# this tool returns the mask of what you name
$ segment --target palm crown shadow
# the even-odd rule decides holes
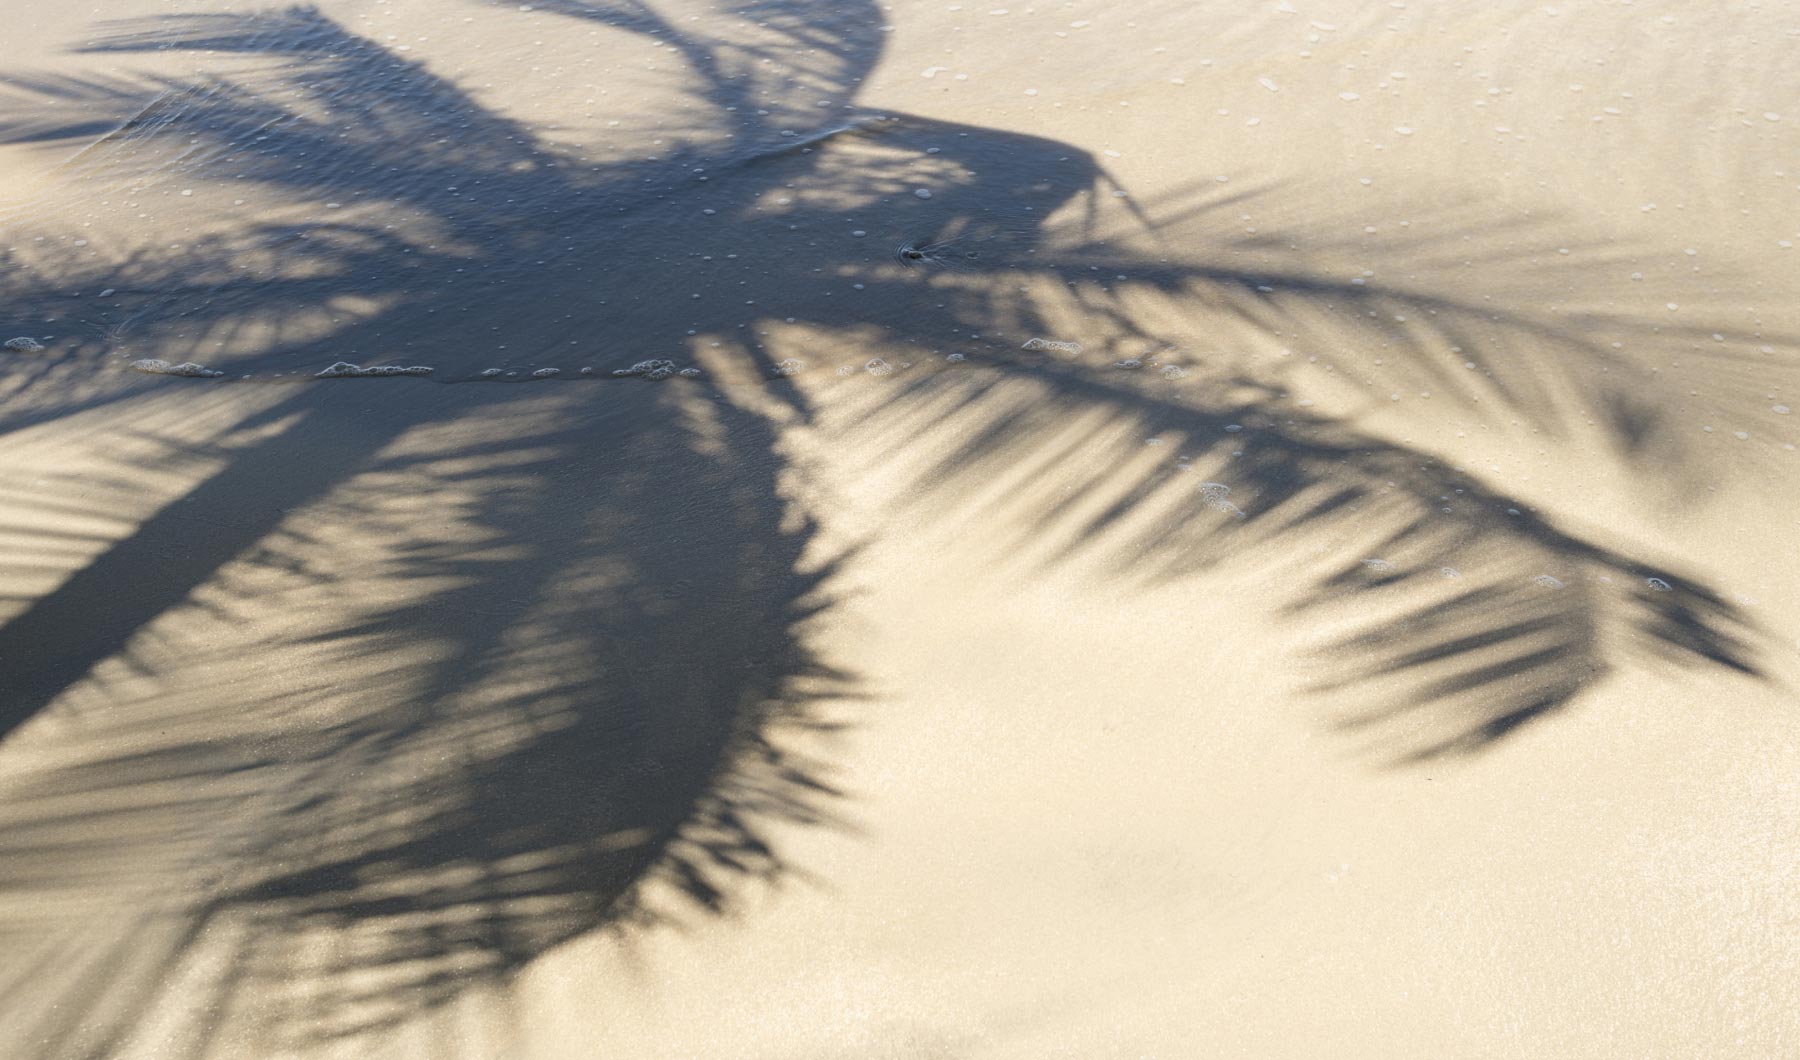
[[[299,203],[342,202],[203,234],[175,254],[135,249],[96,259],[57,240],[3,274],[10,297],[66,327],[54,358],[22,364],[1,423],[18,433],[121,415],[157,383],[98,373],[121,339],[150,356],[222,348],[234,374],[430,356],[441,380],[467,380],[496,360],[566,372],[544,388],[419,384],[372,416],[352,384],[309,384],[267,402],[203,455],[219,468],[181,500],[116,516],[133,528],[0,627],[1,735],[70,702],[108,720],[55,767],[5,780],[8,891],[63,891],[134,908],[126,931],[5,923],[21,954],[5,1007],[24,1013],[16,1055],[106,1055],[132,1040],[176,971],[214,961],[207,1010],[181,1047],[203,1056],[228,1032],[293,1047],[388,1028],[577,936],[727,909],[742,883],[791,875],[770,825],[833,819],[830,770],[787,749],[785,735],[833,728],[820,704],[847,699],[854,683],[807,652],[805,629],[833,598],[809,518],[784,501],[782,429],[816,421],[809,393],[776,369],[801,329],[904,359],[964,350],[987,368],[918,367],[862,386],[868,434],[905,446],[937,431],[961,439],[925,473],[936,497],[1043,471],[1011,494],[1027,539],[1050,563],[1096,554],[1118,574],[1164,581],[1307,539],[1334,543],[1290,603],[1305,614],[1378,598],[1389,612],[1327,646],[1323,689],[1347,704],[1380,686],[1385,706],[1349,714],[1382,753],[1409,759],[1476,750],[1566,705],[1622,657],[1760,673],[1746,619],[1714,589],[1583,537],[1426,455],[1302,407],[1265,367],[1185,360],[1137,305],[1144,295],[1192,303],[1252,330],[1307,333],[1344,349],[1377,343],[1454,394],[1560,426],[1569,410],[1543,398],[1547,378],[1594,405],[1621,450],[1686,468],[1701,458],[1660,442],[1662,410],[1641,385],[1599,386],[1597,372],[1629,368],[1611,342],[1692,344],[1700,336],[1631,318],[1541,314],[1521,288],[1498,309],[1455,296],[1299,267],[1330,249],[1294,232],[1171,263],[1056,228],[1052,215],[1098,215],[1106,175],[1085,151],[1051,140],[854,107],[854,87],[879,58],[879,13],[858,2],[821,21],[816,6],[769,0],[739,7],[732,40],[682,29],[645,3],[553,3],[539,11],[658,39],[685,61],[698,103],[657,160],[591,162],[315,10],[163,18],[124,26],[89,50],[199,49],[279,60],[272,69],[231,79],[43,81],[1,129],[13,140],[99,139],[69,164],[99,181],[177,147],[184,176],[241,179]],[[336,601],[355,619],[269,646],[318,648],[361,683],[315,674],[220,722],[200,709],[227,675],[181,664],[183,621],[255,630],[267,600]],[[716,375],[761,379],[757,386],[616,391],[567,379],[586,361],[606,368],[712,346]],[[342,583],[344,534],[410,525],[396,496],[444,507],[460,534],[400,541],[374,564],[400,602]],[[1181,435],[1204,477],[1177,465],[1079,461],[1145,432]],[[1050,333],[1076,312],[1091,350],[1069,362],[1019,355],[992,335]],[[97,677],[114,659],[131,662],[182,694],[116,693]],[[137,858],[168,892],[117,902],[115,867]],[[1160,359],[1187,378],[1112,369],[1122,357]],[[1396,258],[1427,259],[1438,245],[1424,236],[1388,244]],[[1449,348],[1489,370],[1464,380],[1444,362]],[[690,904],[656,907],[646,881],[667,883]],[[133,809],[182,781],[194,788],[148,814]],[[369,308],[320,313],[346,290]],[[896,241],[931,253],[895,259]],[[1410,315],[1407,330],[1366,321]]]

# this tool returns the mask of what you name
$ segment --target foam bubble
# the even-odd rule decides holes
[[[1672,591],[1672,586],[1666,581],[1660,578],[1654,577],[1646,578],[1646,584],[1653,590],[1664,592]]]
[[[803,361],[795,358],[787,358],[776,364],[772,370],[774,375],[781,377],[793,376],[804,370],[807,364]]]
[[[42,352],[46,347],[36,339],[26,336],[20,336],[8,340],[3,344],[6,349],[15,352]]]
[[[702,374],[702,370],[694,366],[677,371],[679,376],[687,378],[699,378]]]
[[[1247,518],[1245,513],[1237,506],[1227,499],[1232,488],[1227,485],[1215,482],[1203,482],[1196,488],[1207,507],[1239,519]]]
[[[423,376],[431,374],[433,370],[430,366],[412,366],[384,365],[365,367],[340,361],[315,374],[315,378],[327,379],[332,378],[350,378],[396,376]]]
[[[1115,362],[1113,367],[1124,370],[1136,370],[1143,367],[1143,361],[1136,359],[1129,359]]]
[[[863,370],[872,376],[886,376],[892,374],[895,369],[890,363],[878,357],[870,360],[863,366]]]
[[[1360,562],[1369,569],[1378,573],[1390,573],[1396,569],[1394,564],[1384,559],[1376,558],[1366,558]]]
[[[1034,337],[1030,339],[1021,346],[1022,350],[1060,353],[1070,355],[1079,355],[1082,351],[1082,347],[1079,343],[1071,341],[1052,340]]]
[[[965,354],[959,353],[953,353],[946,356],[945,360],[951,363],[962,363],[967,359]]]
[[[499,368],[489,368],[480,372],[479,375],[482,378],[497,378],[503,374],[503,370]]]
[[[615,370],[612,374],[617,377],[639,376],[648,380],[664,380],[675,374],[676,368],[674,361],[664,359],[653,359],[639,362],[626,369]]]
[[[532,371],[532,378],[542,379],[554,377],[561,374],[561,369],[552,367],[548,367]]]
[[[1534,584],[1547,589],[1558,589],[1563,588],[1565,583],[1559,579],[1547,574],[1540,574],[1532,579]]]
[[[175,364],[159,359],[142,359],[131,362],[129,367],[139,372],[195,378],[212,378],[221,377],[226,373],[192,362],[184,362]]]

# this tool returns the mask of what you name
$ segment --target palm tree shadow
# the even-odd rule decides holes
[[[120,26],[88,51],[202,50],[269,61],[234,78],[39,80],[0,130],[11,140],[84,141],[69,179],[107,185],[176,149],[185,180],[262,188],[305,209],[206,230],[175,253],[47,242],[2,274],[11,304],[35,306],[60,332],[55,357],[18,367],[0,422],[17,437],[132,418],[164,386],[273,394],[194,455],[218,466],[178,500],[84,514],[130,527],[0,626],[0,736],[61,744],[51,766],[0,773],[6,890],[27,897],[0,927],[20,945],[3,1000],[21,1019],[9,1056],[106,1056],[137,1040],[176,982],[207,1000],[162,1039],[174,1053],[302,1048],[393,1028],[574,938],[728,912],[742,889],[799,876],[776,840],[784,825],[843,826],[828,763],[803,751],[840,727],[857,683],[808,651],[808,626],[831,607],[841,557],[819,558],[818,526],[786,493],[784,430],[820,421],[786,354],[827,371],[806,335],[885,356],[894,378],[857,377],[864,435],[931,452],[921,439],[954,437],[923,475],[933,499],[980,491],[1032,467],[1054,468],[1055,486],[1009,493],[1024,550],[1054,564],[1094,558],[1116,576],[1162,582],[1319,540],[1335,548],[1298,573],[1289,609],[1309,618],[1380,599],[1388,613],[1324,646],[1321,692],[1348,704],[1378,686],[1386,702],[1344,722],[1403,761],[1475,751],[1568,704],[1622,658],[1760,673],[1748,620],[1714,589],[1577,533],[1422,453],[1306,408],[1265,365],[1200,363],[1138,307],[1146,296],[1194,303],[1254,331],[1324,335],[1348,351],[1380,341],[1425,377],[1444,377],[1446,349],[1491,369],[1455,392],[1551,423],[1530,356],[1614,367],[1611,337],[1689,343],[1695,334],[1536,313],[1527,288],[1498,310],[1439,292],[1332,277],[1268,238],[1167,262],[1098,233],[1108,178],[1087,152],[1051,140],[857,107],[854,88],[880,57],[874,5],[755,0],[711,36],[672,22],[644,2],[548,3],[536,12],[657,39],[687,65],[693,101],[658,159],[592,161],[311,7],[258,15],[174,16]],[[196,662],[198,631],[231,631],[241,650],[318,660],[302,674],[235,685],[236,664]],[[1635,387],[1591,392],[1625,451],[1648,451],[1662,435],[1659,407]],[[282,371],[428,358],[431,382],[279,384]],[[134,356],[203,357],[252,383],[161,381],[110,371],[125,344]],[[649,357],[698,357],[721,383],[614,381],[610,370]],[[1020,335],[1055,334],[1072,313],[1089,322],[1084,357],[1063,361],[1015,352]],[[1183,437],[1191,461],[1125,469],[1108,455],[1145,433]],[[562,373],[530,386],[476,380],[493,368]],[[1371,312],[1432,323],[1401,338],[1363,323]],[[1128,356],[1183,370],[1185,379],[1110,367]],[[34,913],[51,893],[71,896],[49,927]],[[1392,256],[1436,254],[1439,244],[1394,242]],[[1657,449],[1657,466],[1699,460],[1684,449]]]

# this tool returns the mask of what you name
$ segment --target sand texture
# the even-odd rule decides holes
[[[1093,0],[895,0],[325,0],[315,6],[0,0],[0,342],[0,437],[0,1059],[65,1060],[1045,1060],[1364,1057],[1753,1058],[1800,1056],[1800,249],[1800,3]]]

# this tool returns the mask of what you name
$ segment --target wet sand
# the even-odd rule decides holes
[[[1787,1056],[1800,1036],[1797,738],[1800,276],[1798,6],[1347,4],[802,5],[333,3],[250,15],[207,4],[29,12],[0,103],[0,330],[46,347],[0,357],[0,1054],[9,1057],[838,1057]],[[430,376],[314,379],[337,362],[432,367]],[[217,379],[132,372],[141,358],[203,364]],[[701,374],[657,380],[614,374],[655,358]]]

